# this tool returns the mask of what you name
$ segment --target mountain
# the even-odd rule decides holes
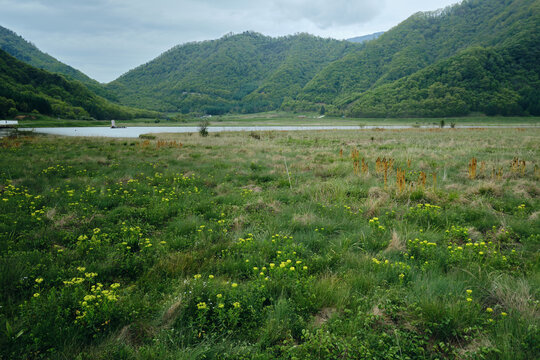
[[[31,112],[36,111],[41,114],[77,119],[86,119],[92,117],[98,119],[127,119],[135,117],[152,116],[156,114],[145,110],[134,109],[114,104],[95,94],[78,81],[68,80],[61,75],[50,73],[44,70],[33,67],[13,57],[4,51],[0,49],[0,116],[10,116],[20,112]]]
[[[537,114],[534,102],[538,99],[539,78],[538,59],[540,26],[540,2],[536,0],[467,0],[456,5],[434,12],[417,13],[375,40],[366,43],[363,48],[331,63],[321,71],[304,87],[295,100],[285,104],[288,109],[312,108],[326,103],[326,109],[337,109],[351,116],[422,116],[463,115],[475,110],[491,114]],[[444,111],[435,111],[440,106],[444,107]]]
[[[305,34],[275,38],[265,36],[251,31],[235,35],[227,35],[217,40],[190,43],[174,47],[157,58],[128,72],[107,85],[107,89],[113,92],[122,103],[162,111],[202,112],[217,114],[230,111],[243,112],[261,111],[278,108],[285,98],[294,98],[302,89],[319,71],[332,62],[361,47],[361,45],[348,42],[321,38]]]
[[[357,43],[363,43],[367,41],[376,39],[381,36],[384,32],[376,32],[376,33],[365,35],[347,39],[347,41]]]

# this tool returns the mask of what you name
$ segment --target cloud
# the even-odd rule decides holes
[[[371,20],[381,12],[384,0],[374,1],[375,0],[365,1],[335,0],[334,1],[318,0],[294,0],[290,1],[284,0],[275,0],[274,4],[277,10],[287,18],[291,20],[298,19],[305,19],[310,21],[319,27],[325,29],[332,26],[341,26],[353,24],[359,24]]]

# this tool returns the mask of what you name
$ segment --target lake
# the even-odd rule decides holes
[[[195,133],[199,131],[199,126],[188,126],[184,127],[133,127],[121,128],[99,127],[69,127],[22,129],[18,129],[21,131],[33,131],[38,133],[67,136],[96,137],[107,137],[138,138],[141,134],[158,133]],[[439,128],[435,125],[424,125],[420,126],[404,125],[368,125],[364,126],[244,126],[228,126],[220,127],[214,126],[208,127],[208,132],[228,132],[251,131],[286,131],[329,130],[353,130],[376,129],[398,129],[421,128]],[[534,125],[496,125],[490,126],[462,125],[455,128],[515,128],[538,127]]]

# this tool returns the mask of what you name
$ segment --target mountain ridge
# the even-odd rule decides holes
[[[331,39],[325,39],[306,34],[298,34],[284,37],[274,38],[253,32],[245,32],[240,34],[229,34],[219,39],[180,45],[174,47],[149,62],[131,70],[107,85],[108,89],[114,93],[123,103],[132,105],[141,100],[153,110],[168,111],[198,111],[214,113],[233,111],[246,112],[261,111],[278,108],[284,97],[293,96],[321,69],[327,64],[354,49],[358,49],[362,45]]]

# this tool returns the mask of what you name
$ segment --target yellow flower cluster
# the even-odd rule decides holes
[[[197,306],[198,310],[202,310],[207,309],[207,304],[205,302],[201,302],[197,304]]]

